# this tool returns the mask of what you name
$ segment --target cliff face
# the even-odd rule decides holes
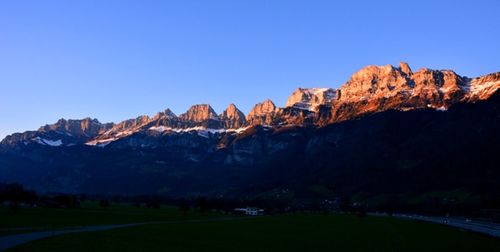
[[[14,147],[19,147],[19,144],[33,142],[42,145],[55,146],[84,144],[85,142],[97,137],[113,127],[112,123],[101,124],[97,119],[85,118],[80,120],[71,120],[59,119],[56,123],[40,127],[37,131],[29,131],[22,133],[15,133],[6,137],[1,143],[2,145]]]
[[[500,88],[500,72],[490,74],[472,79],[461,76],[450,70],[435,70],[424,68],[414,72],[407,63],[402,62],[396,67],[391,65],[381,66],[367,66],[352,75],[350,79],[338,89],[326,88],[298,88],[288,99],[284,108],[279,108],[269,99],[255,105],[246,117],[235,105],[231,104],[219,116],[209,104],[199,104],[190,107],[187,112],[177,116],[168,108],[152,117],[142,116],[115,124],[102,124],[95,119],[86,118],[81,120],[60,120],[55,124],[43,126],[39,130],[13,134],[3,139],[2,144],[10,145],[35,143],[54,146],[79,144],[102,145],[136,134],[149,134],[150,130],[162,135],[174,133],[197,131],[201,134],[208,135],[227,131],[240,132],[249,126],[262,125],[274,127],[293,126],[321,127],[331,124],[387,110],[397,110],[404,111],[429,108],[444,111],[454,104],[486,100]]]
[[[130,119],[126,120],[114,125],[112,128],[104,132],[103,132],[96,137],[95,136],[95,140],[108,139],[117,139],[119,138],[128,136],[138,131],[144,125],[150,121],[149,117],[145,115],[143,115],[134,119]]]
[[[240,128],[245,126],[246,122],[245,116],[234,104],[230,104],[222,113],[219,117],[223,122],[224,124],[224,128],[231,129]]]
[[[281,109],[276,106],[270,99],[268,99],[264,101],[255,105],[246,118],[248,124],[251,125],[271,125],[275,123],[278,115],[281,110]]]
[[[177,126],[178,118],[170,109],[166,109],[165,111],[157,113],[154,117],[152,117],[150,122],[148,122],[148,126],[151,127],[157,127],[162,126],[169,127],[173,127]]]
[[[194,127],[215,128],[219,128],[223,127],[222,123],[219,118],[217,114],[211,106],[207,104],[198,104],[190,107],[186,113],[179,115],[180,124],[179,122],[175,128],[190,128]]]
[[[406,63],[400,63],[399,67],[388,66],[368,66],[355,73],[340,89],[339,98],[333,101],[333,105],[329,115],[328,124],[386,110],[393,109],[406,111],[415,109],[430,108],[445,110],[453,104],[460,102],[471,102],[481,99],[487,99],[500,87],[499,78],[499,73],[492,74],[474,79],[463,77],[450,70],[434,70],[423,68],[414,73]]]
[[[463,190],[469,192],[489,193],[488,197],[497,198],[499,193],[500,169],[498,169],[500,144],[500,91],[492,97],[473,103],[458,103],[443,112],[432,109],[405,111],[391,110],[352,120],[331,124],[321,128],[292,126],[283,127],[253,126],[240,132],[227,130],[162,131],[144,130],[112,142],[104,147],[87,146],[53,147],[33,142],[18,150],[3,151],[0,145],[0,178],[6,182],[17,182],[44,192],[57,192],[99,194],[151,194],[162,193],[174,197],[199,195],[216,197],[274,195],[268,193],[289,191],[296,195],[312,195],[311,187],[333,188],[340,195],[356,195],[369,192],[368,196],[376,198],[382,194],[407,196],[409,192],[420,193],[424,196],[430,193]],[[317,196],[326,197],[321,190]],[[286,107],[284,114],[291,109]]]
[[[330,88],[298,88],[288,99],[285,107],[292,107],[312,111],[316,111],[320,105],[327,105],[332,103],[337,97],[338,91],[334,89]]]
[[[269,100],[257,104],[246,117],[233,103],[218,116],[208,104],[194,105],[185,113],[178,116],[168,109],[151,117],[142,116],[115,124],[103,124],[94,119],[70,120],[61,119],[57,123],[44,126],[35,131],[16,133],[5,138],[0,145],[0,178],[4,181],[21,182],[40,190],[49,192],[130,194],[168,192],[171,196],[188,195],[255,195],[293,190],[310,195],[310,188],[320,185],[349,193],[394,193],[402,195],[417,188],[423,192],[452,191],[461,188],[483,192],[491,192],[494,197],[498,196],[500,133],[500,72],[471,79],[461,76],[450,70],[421,69],[414,72],[405,62],[397,66],[369,66],[358,71],[340,89],[314,88],[296,90],[288,100],[286,107],[280,108]]]
[[[54,124],[42,126],[38,131],[43,131],[47,132],[52,131],[57,131],[78,136],[83,136],[92,137],[100,133],[104,130],[113,125],[111,124],[101,124],[97,119],[85,118],[81,120],[69,120],[61,119]]]
[[[281,111],[276,121],[280,124],[293,124],[323,126],[329,124],[352,119],[365,115],[393,109],[405,111],[417,109],[430,108],[441,110],[446,110],[449,106],[461,102],[473,102],[480,100],[488,99],[494,92],[500,88],[500,73],[495,73],[472,79],[461,76],[450,70],[435,70],[424,68],[414,72],[407,63],[401,62],[397,68],[391,65],[381,66],[368,66],[353,74],[351,78],[337,90],[325,88],[298,89],[289,97],[285,109]]]
[[[466,101],[472,102],[480,100],[485,100],[491,97],[500,87],[500,72],[498,72],[475,78],[471,80],[466,84],[465,89],[466,93],[465,98]]]
[[[398,96],[404,99],[408,99],[410,104],[418,107],[421,105],[411,101],[416,97],[421,103],[425,103],[435,107],[448,106],[452,103],[459,101],[455,98],[461,98],[464,93],[464,87],[468,80],[449,70],[441,70],[421,69],[414,74],[406,63],[401,63],[398,69],[390,65],[384,66],[371,66],[364,68],[353,75],[349,81],[341,87],[339,103],[345,103],[368,102],[376,100],[387,99]]]
[[[180,119],[185,121],[200,122],[210,119],[218,119],[218,117],[216,113],[210,105],[206,104],[197,104],[199,105],[195,105],[191,106],[187,112],[179,116]]]

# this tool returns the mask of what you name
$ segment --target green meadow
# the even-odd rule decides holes
[[[164,206],[160,209],[153,209],[141,207],[136,207],[130,204],[113,204],[108,207],[99,207],[97,203],[93,202],[84,202],[81,208],[69,209],[47,208],[24,208],[15,212],[8,209],[0,207],[0,228],[10,228],[29,227],[46,229],[49,228],[57,228],[83,226],[117,224],[141,222],[181,220],[186,218],[193,219],[205,218],[217,216],[214,214],[200,213],[192,211],[188,215],[180,211],[175,207],[168,207]]]
[[[332,214],[328,215],[316,214],[293,214],[244,218],[237,217],[221,219],[222,215],[192,211],[184,213],[175,208],[147,209],[124,205],[116,205],[103,209],[96,206],[85,206],[80,209],[23,209],[17,213],[11,213],[1,208],[2,227],[41,226],[61,227],[68,226],[126,223],[150,221],[164,221],[181,220],[175,223],[152,224],[102,231],[67,234],[31,242],[14,248],[8,251],[500,251],[500,240],[474,233],[435,224],[385,217],[357,217],[352,215]]]

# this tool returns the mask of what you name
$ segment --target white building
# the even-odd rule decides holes
[[[265,210],[252,207],[249,207],[245,208],[235,208],[234,211],[236,212],[240,212],[245,214],[246,215],[250,215],[254,216],[261,215],[265,212],[263,211]]]

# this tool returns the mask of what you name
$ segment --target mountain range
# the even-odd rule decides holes
[[[387,110],[394,109],[403,111],[427,108],[445,110],[453,104],[487,99],[500,87],[500,73],[495,73],[471,79],[457,74],[450,70],[439,70],[423,69],[413,72],[407,63],[401,62],[398,67],[390,66],[368,66],[355,73],[347,82],[338,89],[328,88],[298,88],[288,99],[284,108],[279,108],[269,99],[255,105],[246,117],[234,104],[230,104],[221,114],[217,114],[209,104],[199,104],[191,106],[188,111],[178,116],[168,109],[151,117],[143,115],[117,123],[101,123],[96,119],[87,118],[79,120],[60,120],[54,124],[42,126],[38,130],[12,134],[2,141],[3,146],[12,146],[33,143],[52,146],[68,146],[83,144],[103,147],[111,143],[140,132],[147,133],[153,131],[162,135],[175,133],[196,132],[203,134],[227,132],[240,133],[251,126],[260,125],[274,127],[297,126],[312,126],[319,127]]]
[[[128,194],[155,193],[172,196],[200,195],[225,196],[315,197],[345,194],[353,195],[381,203],[390,196],[422,199],[421,195],[430,193],[446,195],[454,191],[463,195],[499,198],[500,124],[499,104],[500,72],[473,78],[458,75],[453,70],[435,70],[424,68],[413,72],[408,64],[402,62],[397,66],[368,66],[358,71],[341,88],[299,88],[288,98],[285,107],[278,107],[270,99],[259,103],[246,115],[232,103],[220,115],[208,104],[193,105],[185,113],[178,115],[167,109],[151,117],[145,115],[117,123],[101,123],[97,119],[65,120],[41,127],[37,130],[9,135],[0,142],[0,182],[20,182],[39,191],[82,193]]]

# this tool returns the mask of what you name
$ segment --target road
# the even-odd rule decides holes
[[[49,230],[29,233],[25,233],[6,236],[0,238],[0,251],[2,251],[28,242],[60,235],[72,233],[88,232],[109,230],[113,229],[136,226],[152,224],[166,224],[185,223],[208,222],[217,221],[238,220],[245,219],[253,217],[226,217],[222,218],[204,219],[167,221],[149,222],[144,222],[124,224],[108,225],[100,225],[80,227],[69,227],[65,229]]]
[[[471,231],[477,232],[500,238],[500,223],[478,221],[465,218],[458,218],[436,217],[426,216],[410,214],[393,214],[393,217],[423,221],[441,224],[459,228],[466,230]],[[371,215],[388,216],[385,214],[375,214],[375,213]]]

